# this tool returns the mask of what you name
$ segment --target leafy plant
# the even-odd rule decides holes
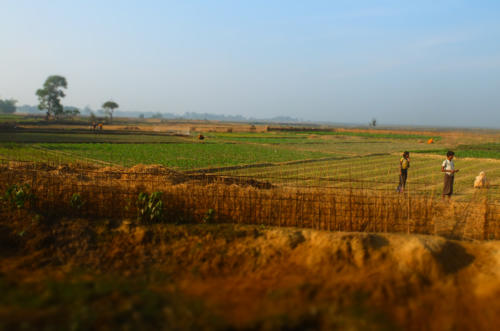
[[[30,185],[25,183],[26,184],[14,184],[8,187],[4,195],[4,200],[14,208],[21,209],[25,208],[27,204],[32,204],[35,198],[35,196],[32,192]]]
[[[150,195],[146,193],[142,192],[138,195],[137,204],[138,220],[144,223],[153,223],[161,221],[163,217],[163,209],[162,192],[155,192]]]
[[[209,209],[206,213],[203,218],[203,223],[205,223],[209,224],[214,222],[215,216],[215,210],[213,209]]]
[[[74,193],[71,198],[70,201],[70,205],[72,209],[77,210],[81,210],[85,203],[82,199],[79,193]]]

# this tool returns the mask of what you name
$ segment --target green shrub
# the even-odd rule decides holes
[[[27,208],[32,206],[34,202],[35,196],[32,192],[30,185],[25,183],[26,184],[14,184],[8,187],[5,193],[3,198],[12,208],[23,209]]]
[[[73,210],[80,211],[84,205],[85,204],[80,195],[81,194],[75,193],[74,193],[71,198],[70,201],[70,206]]]
[[[148,224],[154,223],[162,221],[164,215],[162,196],[162,192],[155,192],[150,195],[146,194],[148,193],[141,192],[138,197],[137,202],[137,215],[138,221]]]
[[[211,209],[209,209],[206,213],[203,218],[203,223],[209,224],[214,222],[215,218],[215,210]]]

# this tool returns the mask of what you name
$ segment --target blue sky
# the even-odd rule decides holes
[[[374,116],[382,124],[500,127],[500,1],[162,1],[46,1],[0,0],[0,43],[0,98],[16,98],[20,104],[36,104],[35,91],[51,73],[63,75],[68,79],[69,88],[64,103],[68,105],[98,107],[109,98],[117,101],[124,110],[182,113],[188,111],[263,117],[285,115],[309,120],[366,123]]]

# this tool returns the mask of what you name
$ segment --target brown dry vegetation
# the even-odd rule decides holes
[[[377,133],[388,134],[414,134],[432,137],[436,137],[438,136],[443,138],[443,143],[451,145],[472,143],[470,142],[498,141],[500,136],[497,130],[483,130],[479,129],[475,130],[423,130],[413,129],[409,130],[397,129],[355,129],[337,128],[336,131],[343,132]]]
[[[338,231],[419,233],[424,234],[438,234],[457,239],[500,239],[500,205],[489,204],[480,191],[472,201],[445,203],[431,195],[403,195],[354,189],[338,189],[275,187],[268,183],[247,179],[214,176],[201,174],[186,174],[173,171],[161,166],[137,166],[127,169],[114,167],[96,168],[84,168],[67,165],[53,167],[43,164],[11,163],[1,169],[0,174],[3,192],[9,185],[28,182],[37,198],[33,207],[38,210],[47,210],[60,215],[72,212],[69,203],[73,194],[78,194],[85,205],[78,212],[81,217],[131,218],[137,215],[136,200],[140,192],[152,193],[158,191],[163,192],[164,210],[164,221],[172,222],[183,221],[200,221],[211,209],[213,221],[243,224],[261,224],[279,226],[291,226]]]
[[[27,218],[14,217],[7,221],[4,217],[0,223],[1,248],[0,255],[0,287],[5,295],[0,298],[0,327],[7,330],[26,329],[176,329],[228,330],[233,329],[291,330],[313,329],[386,330],[391,329],[424,330],[491,330],[499,323],[500,265],[500,247],[498,242],[456,242],[437,237],[418,235],[334,233],[309,230],[230,225],[159,225],[139,226],[129,222],[64,218],[35,224]],[[21,237],[16,233],[26,231]]]
[[[250,124],[244,123],[220,123],[212,121],[184,121],[184,122],[160,120],[151,120],[150,119],[140,122],[133,122],[133,126],[130,124],[110,124],[104,125],[104,130],[144,131],[145,132],[151,131],[156,132],[178,132],[182,133],[193,132],[267,132],[268,125],[255,125],[255,131]],[[56,124],[49,124],[44,125],[44,129],[67,129],[68,125]],[[39,125],[24,124],[19,127],[30,129],[40,129]],[[76,129],[89,129],[89,125],[72,125],[71,128]]]

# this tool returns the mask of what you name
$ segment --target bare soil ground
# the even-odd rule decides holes
[[[321,329],[378,330],[397,329],[420,330],[493,330],[500,322],[500,245],[499,241],[479,242],[454,241],[432,236],[364,233],[333,233],[302,229],[228,225],[137,225],[133,220],[123,221],[72,219],[31,219],[19,214],[0,220],[0,288],[3,294],[0,300],[0,329],[98,329],[102,330],[131,328],[150,329],[258,330]]]
[[[103,128],[105,130],[112,130],[156,132],[177,132],[181,133],[200,132],[267,132],[267,125],[257,125],[252,128],[252,125],[244,123],[227,123],[199,122],[195,121],[178,123],[177,122],[163,123],[159,121],[148,120],[147,122],[139,122],[131,124],[105,124]],[[56,124],[49,124],[42,127],[45,129],[67,129],[68,125]],[[74,125],[70,128],[75,129],[90,130],[89,125]],[[19,126],[28,129],[37,129],[41,127],[37,125],[24,124]]]

